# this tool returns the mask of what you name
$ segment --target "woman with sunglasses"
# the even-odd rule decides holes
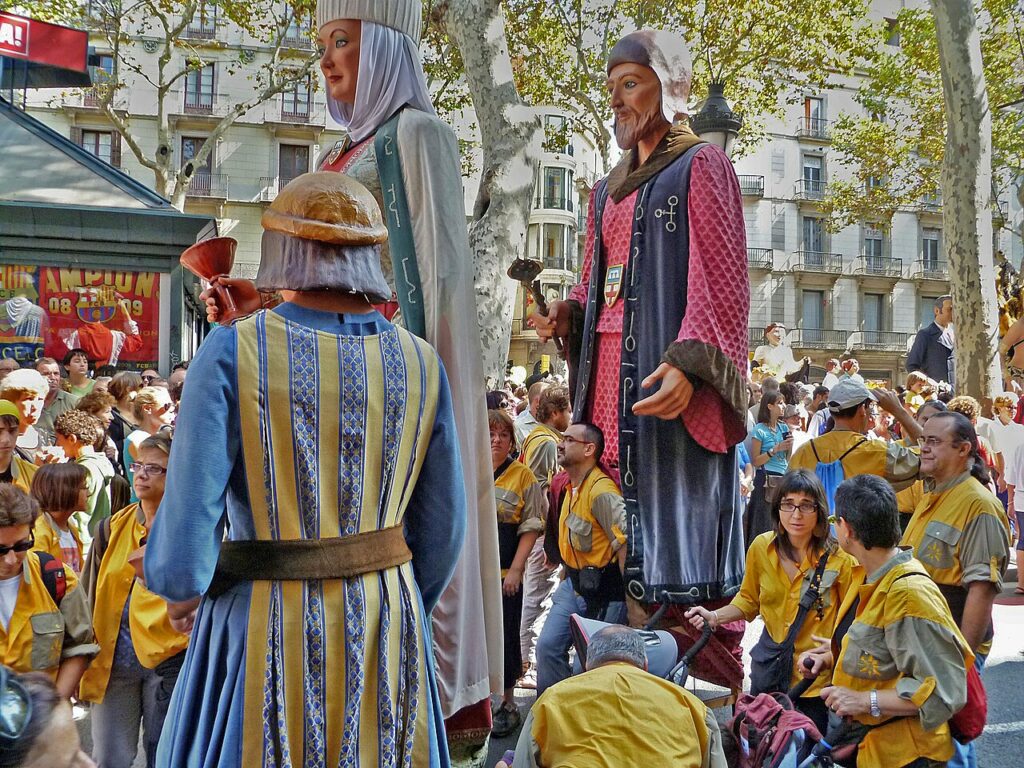
[[[137,392],[132,404],[132,411],[137,427],[126,436],[122,453],[123,462],[127,472],[128,480],[134,484],[131,465],[138,460],[137,451],[142,442],[174,422],[174,405],[166,388],[146,386]],[[131,502],[138,501],[133,491]]]
[[[83,578],[92,604],[93,626],[102,649],[82,680],[80,698],[94,703],[92,710],[93,755],[103,768],[129,768],[134,764],[141,725],[148,766],[152,768],[169,701],[188,645],[188,636],[172,626],[165,601],[147,589],[137,578],[133,561],[139,548],[144,545],[163,496],[171,440],[163,434],[148,437],[138,449],[138,460],[133,464],[134,490],[140,502],[129,505],[101,523],[90,551]]]
[[[831,533],[824,488],[814,473],[807,470],[792,470],[782,478],[771,512],[774,529],[756,537],[747,552],[746,569],[740,591],[728,606],[713,611],[697,606],[688,610],[685,615],[698,630],[706,623],[715,628],[722,624],[740,620],[751,621],[760,614],[765,625],[761,639],[752,651],[752,693],[785,691],[802,680],[794,662],[800,654],[818,646],[817,636],[829,637],[834,630],[838,609],[852,582],[855,561],[838,547]],[[827,709],[819,697],[822,682],[810,687],[794,704],[817,724],[823,734],[828,720]],[[819,595],[810,604],[800,621],[801,601],[814,585]],[[780,654],[777,646],[789,643],[792,647]],[[783,671],[781,658],[788,663]]]
[[[100,650],[94,641],[85,590],[79,588],[77,577],[72,569],[45,553],[30,550],[36,545],[31,531],[39,513],[39,507],[35,500],[13,485],[0,483],[0,662],[18,672],[42,671],[55,681],[58,690],[63,697],[71,697],[91,659]]]

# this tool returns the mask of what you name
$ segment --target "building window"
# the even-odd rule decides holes
[[[279,148],[279,186],[283,187],[295,178],[309,171],[310,149],[308,145],[299,145],[281,144]]]
[[[560,153],[572,156],[574,152],[572,141],[572,124],[566,117],[558,115],[546,115],[544,119],[545,134],[544,151],[552,153]]]
[[[562,224],[544,223],[542,233],[542,261],[545,268],[571,271],[573,267],[569,255],[570,251],[571,235],[570,228]]]
[[[282,115],[283,119],[308,120],[310,114],[311,92],[310,79],[306,77],[296,82],[282,93]]]
[[[804,257],[807,263],[822,266],[824,262],[825,242],[824,222],[822,218],[812,217],[803,217],[802,220]]]
[[[572,188],[572,172],[563,168],[545,167],[542,172],[542,191],[537,206],[541,208],[574,211],[574,204],[569,193]]]
[[[877,273],[882,273],[886,272],[884,260],[884,234],[880,229],[868,226],[864,228],[864,247],[865,267],[868,272]]]
[[[98,158],[108,163],[112,163],[112,133],[108,131],[82,130],[80,133],[79,145],[86,151]]]
[[[934,320],[934,303],[938,296],[926,295],[919,296],[919,328],[923,328],[931,324]]]
[[[192,19],[188,23],[186,30],[186,37],[205,39],[212,39],[216,36],[217,16],[218,10],[216,0],[200,0]]]
[[[821,199],[824,194],[824,159],[821,155],[811,154],[804,154],[802,160],[802,180],[804,196],[810,199]]]
[[[879,344],[881,340],[881,333],[886,330],[885,294],[865,293],[863,297],[863,311],[862,328],[865,344]]]
[[[809,96],[804,98],[804,121],[801,127],[804,136],[816,138],[823,138],[827,136],[827,122],[825,118],[825,103],[823,98],[819,97],[811,97]]]
[[[201,195],[210,195],[213,181],[211,169],[214,165],[214,151],[212,151],[201,165],[195,166],[189,189],[190,193]],[[191,137],[181,137],[181,158],[182,166],[190,162],[194,162],[194,158],[198,155],[206,141],[206,137]]]
[[[289,46],[296,47],[312,47],[312,17],[307,13],[299,13],[292,10],[289,23],[284,36],[284,43]]]
[[[202,68],[188,72],[186,76],[184,109],[186,113],[212,113],[214,100],[215,64],[210,64]]]
[[[824,316],[825,300],[825,292],[821,290],[803,290],[801,298],[802,302],[802,315],[801,319],[803,343],[821,343],[824,339],[824,330],[825,320]]]
[[[900,34],[898,24],[898,20],[894,18],[886,18],[887,32],[886,45],[898,47],[900,46]]]
[[[926,272],[936,272],[941,270],[941,231],[933,228],[926,228],[922,230],[922,269]]]

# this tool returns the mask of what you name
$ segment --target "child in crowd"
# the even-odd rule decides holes
[[[67,462],[45,465],[36,472],[32,484],[32,496],[40,504],[41,512],[34,525],[35,550],[49,553],[80,574],[84,563],[84,551],[82,539],[71,523],[73,514],[85,511],[88,500],[87,470],[79,464]]]

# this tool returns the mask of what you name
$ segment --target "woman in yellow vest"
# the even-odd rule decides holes
[[[19,434],[21,415],[18,405],[8,400],[0,399],[0,483],[12,483],[24,492],[29,493],[33,476],[36,470],[36,466],[17,455],[16,450]]]
[[[41,512],[34,525],[35,550],[48,553],[73,569],[77,575],[81,573],[84,561],[83,543],[71,520],[75,513],[86,509],[88,494],[86,485],[87,471],[84,466],[71,462],[45,465],[36,472],[32,484],[32,497],[40,504]]]
[[[79,589],[77,577],[71,569],[44,553],[29,551],[33,548],[32,528],[38,513],[38,503],[13,484],[0,484],[0,663],[18,672],[43,672],[53,679],[62,696],[70,698],[90,660],[100,649],[95,645],[84,590]]]
[[[505,411],[489,410],[488,415],[498,523],[499,560],[501,565],[504,642],[504,696],[494,716],[492,734],[498,738],[508,736],[520,725],[521,720],[514,698],[515,682],[522,673],[521,624],[523,605],[523,579],[528,557],[544,526],[547,503],[542,487],[534,474],[525,464],[513,460],[511,454],[515,444],[514,422]]]
[[[855,561],[838,547],[830,531],[827,502],[821,481],[810,470],[792,470],[783,477],[771,509],[772,530],[756,537],[748,550],[744,578],[739,592],[727,606],[711,611],[698,606],[689,609],[686,614],[695,627],[702,629],[706,621],[715,629],[721,624],[740,620],[751,621],[760,614],[766,624],[762,639],[751,653],[752,693],[789,689],[802,679],[794,661],[800,654],[817,646],[816,636],[830,637],[836,624],[838,610],[851,586]],[[828,721],[828,713],[819,695],[824,682],[819,682],[808,689],[795,703],[798,709],[812,719],[823,733]],[[772,666],[772,646],[784,643],[791,631],[795,633],[788,671]],[[815,582],[819,595],[809,606],[799,626],[794,622],[798,617],[801,601]]]
[[[131,556],[144,544],[163,496],[171,440],[164,434],[150,436],[140,444],[132,470],[134,476],[133,487],[140,502],[129,505],[101,523],[93,542],[83,576],[93,607],[93,626],[102,650],[82,680],[80,698],[94,703],[92,714],[93,757],[105,768],[130,768],[135,760],[140,724],[143,728],[148,768],[154,767],[157,745],[171,695],[188,643],[188,635],[176,630],[168,616],[166,602],[137,580]]]

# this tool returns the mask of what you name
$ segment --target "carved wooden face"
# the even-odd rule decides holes
[[[617,144],[623,150],[635,148],[640,141],[667,125],[661,109],[662,91],[660,82],[653,69],[639,64],[628,62],[615,66],[610,72],[606,83],[614,116],[615,131]]]
[[[325,24],[320,30],[318,36],[318,52],[320,56],[320,66],[325,78],[326,88],[331,97],[338,101],[351,105],[355,103],[359,67],[361,30],[362,22],[358,20],[337,20]]]

